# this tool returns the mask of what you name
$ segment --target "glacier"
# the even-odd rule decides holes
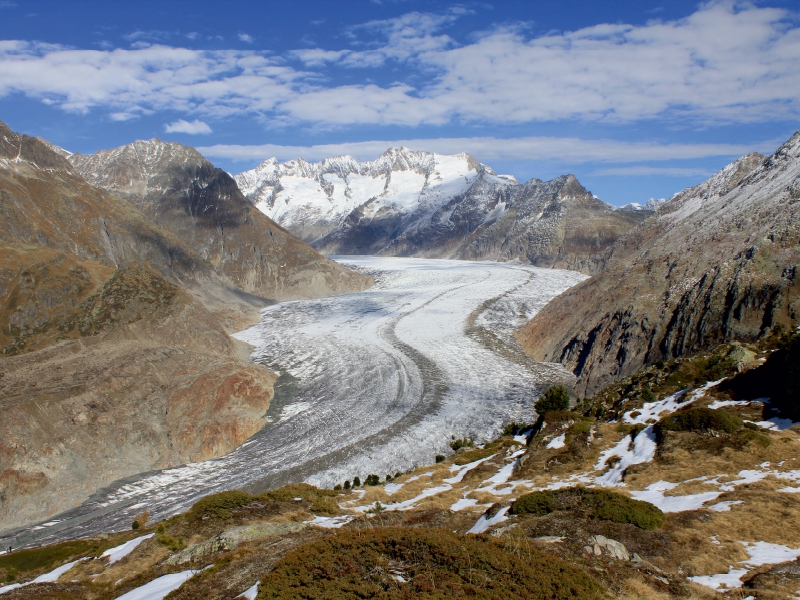
[[[203,495],[227,489],[241,489],[256,492],[299,480],[326,487],[372,473],[382,476],[433,462],[436,454],[449,454],[450,437],[473,437],[478,443],[494,438],[508,421],[532,421],[535,417],[534,403],[540,392],[553,382],[568,382],[573,376],[558,365],[531,362],[513,342],[513,332],[554,297],[587,277],[579,273],[507,263],[357,256],[333,258],[344,265],[373,275],[375,285],[364,292],[277,304],[263,309],[259,323],[234,336],[255,346],[251,359],[280,372],[276,395],[267,414],[270,422],[248,441],[225,457],[131,477],[99,492],[78,507],[42,525],[13,532],[14,547],[92,535],[100,532],[127,529],[135,515],[146,509],[155,521],[186,510]]]

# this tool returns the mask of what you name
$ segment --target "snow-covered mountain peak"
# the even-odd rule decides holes
[[[242,191],[260,210],[304,239],[312,242],[331,232],[346,216],[359,207],[367,215],[408,214],[417,210],[433,211],[444,202],[463,193],[480,178],[492,185],[518,185],[517,180],[510,176],[499,177],[469,154],[445,155],[398,147],[389,148],[374,160],[360,162],[349,155],[330,157],[318,162],[310,162],[301,158],[280,163],[274,157],[266,160],[253,169],[234,176]]]

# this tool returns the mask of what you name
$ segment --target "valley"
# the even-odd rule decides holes
[[[201,497],[216,491],[241,488],[256,492],[303,480],[325,487],[372,472],[393,473],[431,462],[436,454],[445,453],[450,435],[486,441],[497,435],[506,422],[533,419],[533,403],[540,392],[554,383],[570,383],[573,375],[556,365],[532,363],[514,345],[512,333],[555,296],[586,278],[579,273],[512,264],[369,257],[336,257],[339,263],[373,277],[377,284],[363,292],[276,304],[262,310],[260,323],[234,336],[256,347],[251,358],[278,373],[275,404],[267,413],[268,423],[246,443],[224,457],[127,478],[99,492],[75,509],[51,518],[45,524],[5,533],[2,540],[15,546],[56,541],[127,528],[135,515],[146,508],[158,520],[186,510]],[[282,385],[293,389],[288,395],[281,391]]]

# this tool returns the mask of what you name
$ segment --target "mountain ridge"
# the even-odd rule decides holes
[[[464,152],[453,156],[392,147],[375,160],[360,162],[347,155],[310,163],[301,159],[280,163],[272,157],[251,170],[234,176],[243,193],[263,212],[325,254],[370,254],[477,260],[519,260],[542,266],[557,266],[592,273],[603,267],[598,257],[609,244],[653,212],[619,211],[591,195],[572,174],[546,182],[534,178],[522,185],[513,176],[496,174],[491,168]],[[551,218],[538,222],[545,213]]]

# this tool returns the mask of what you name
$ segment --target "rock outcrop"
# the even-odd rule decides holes
[[[602,252],[633,227],[654,213],[650,211],[619,211],[592,196],[571,174],[546,182],[534,179],[521,186],[513,176],[499,175],[466,153],[450,156],[391,148],[375,161],[358,162],[349,156],[329,158],[314,164],[301,159],[280,164],[273,158],[235,177],[241,189],[257,207],[287,229],[327,254],[369,254],[479,260],[516,260],[537,265],[570,268],[593,274],[603,268]]]
[[[800,250],[800,132],[767,158],[754,153],[739,159],[703,183],[680,193],[658,209],[657,216],[644,222],[611,247],[605,256],[606,270],[562,294],[543,309],[517,335],[518,340],[534,360],[561,362],[578,376],[577,394],[588,395],[652,362],[690,354],[728,340],[754,340],[778,324],[787,324],[800,319],[800,291],[796,279]]]

